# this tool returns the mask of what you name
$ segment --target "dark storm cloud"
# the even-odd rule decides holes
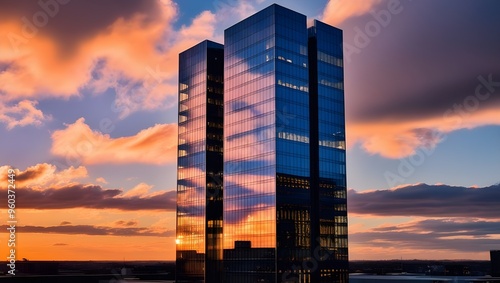
[[[348,197],[349,210],[351,213],[390,216],[415,216],[438,217],[467,217],[490,218],[500,218],[499,210],[500,204],[500,184],[481,188],[477,188],[457,187],[445,185],[436,185],[418,184],[391,190],[382,190],[367,192],[358,192],[354,190],[349,190]]]
[[[379,247],[438,250],[450,250],[464,252],[484,252],[496,247],[500,247],[500,241],[490,236],[500,236],[500,222],[474,221],[464,222],[439,219],[434,220],[428,220],[395,226],[375,228],[367,232],[351,233],[349,237],[351,241],[367,244],[373,244]]]
[[[56,209],[79,208],[111,209],[128,210],[160,210],[171,211],[176,209],[176,191],[171,191],[163,192],[156,195],[150,195],[142,197],[135,196],[131,197],[122,196],[123,191],[118,189],[105,189],[99,186],[93,185],[85,185],[78,184],[74,185],[70,185],[55,189],[51,188],[43,190],[38,190],[30,188],[17,189],[17,203],[21,208],[42,209]]]
[[[176,233],[173,231],[157,231],[150,228],[142,227],[133,227],[119,228],[102,226],[82,225],[68,225],[64,226],[50,226],[46,227],[40,226],[16,226],[17,231],[21,233],[32,233],[55,234],[84,235],[95,235],[118,236],[171,236]],[[0,228],[4,230],[9,227],[3,224]]]
[[[144,25],[160,19],[160,2],[155,0],[143,0],[139,1],[133,0],[108,1],[92,0],[43,0],[39,1],[31,0],[3,0],[0,4],[0,19],[10,20],[14,20],[26,25],[26,20],[38,29],[39,33],[50,36],[57,41],[60,46],[62,51],[68,52],[77,47],[79,42],[94,35],[103,31],[118,19],[123,19],[125,22],[137,15],[143,16],[142,20]],[[36,25],[37,21],[43,22],[43,16],[37,16],[43,13],[48,16],[47,24],[42,27]],[[19,29],[19,36],[23,31]]]
[[[402,12],[392,15],[389,23],[373,36],[367,36],[369,42],[366,46],[356,45],[356,36],[359,42],[360,30],[364,32],[367,24],[374,21],[374,16],[369,13],[360,17],[353,18],[342,25],[344,32],[344,42],[353,46],[358,46],[359,52],[350,54],[350,60],[346,60],[346,113],[356,120],[367,121],[375,119],[415,119],[432,116],[441,116],[456,103],[463,103],[464,98],[475,93],[476,88],[480,83],[478,76],[486,77],[491,73],[495,82],[500,82],[500,38],[498,34],[500,2],[494,0],[476,1],[401,1]],[[497,87],[489,99],[481,102],[480,109],[500,106],[500,87]],[[387,6],[386,0],[372,10],[376,13],[382,13]]]

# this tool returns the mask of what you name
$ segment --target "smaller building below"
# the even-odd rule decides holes
[[[500,250],[491,250],[490,252],[491,270],[491,276],[496,277],[500,277]]]

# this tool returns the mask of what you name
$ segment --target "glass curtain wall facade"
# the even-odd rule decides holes
[[[267,9],[224,31],[225,33],[224,86],[224,147],[224,268],[226,275],[226,282],[275,282],[276,272],[275,260],[276,230],[276,104],[275,39],[274,14],[272,9]]]
[[[224,265],[226,282],[347,282],[347,227],[346,196],[342,48],[342,31],[317,21],[308,30],[305,16],[277,5],[273,5],[225,30],[224,89]]]
[[[178,161],[177,194],[176,278],[178,282],[222,282],[221,274],[222,270],[222,213],[223,197],[222,188],[223,158],[222,154],[223,140],[223,46],[210,41],[205,41],[179,54],[179,78]]]

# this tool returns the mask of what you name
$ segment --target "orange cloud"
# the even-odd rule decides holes
[[[19,17],[4,17],[0,24],[0,31],[9,39],[0,42],[1,61],[7,62],[9,66],[0,75],[0,86],[5,98],[10,100],[22,97],[38,97],[42,94],[46,96],[67,97],[78,95],[80,87],[92,79],[91,72],[98,60],[104,58],[127,75],[134,77],[144,76],[143,68],[136,68],[156,61],[161,52],[155,51],[155,43],[163,37],[172,34],[170,26],[176,15],[176,6],[171,1],[155,2],[151,1],[147,6],[128,3],[126,7],[116,8],[113,15],[105,15],[108,19],[104,19],[89,9],[95,2],[85,6],[78,2],[58,6],[58,11],[44,26],[29,16],[45,10],[36,2],[14,11]],[[71,23],[72,17],[82,20],[86,13],[86,19],[95,19],[94,23]],[[111,10],[108,5],[100,5],[104,10]],[[78,29],[80,35],[74,35],[72,29]],[[71,26],[69,31],[63,26]]]
[[[177,124],[158,124],[154,126],[143,130],[133,136],[116,138],[112,138],[108,135],[92,130],[85,122],[84,118],[80,118],[75,123],[67,125],[66,129],[55,131],[52,135],[53,144],[52,142],[51,152],[55,155],[72,160],[76,159],[83,164],[112,164],[134,163],[157,164],[164,164],[176,161],[177,137]]]
[[[88,82],[85,86],[94,92],[99,93],[111,88],[116,91],[115,105],[122,119],[131,113],[141,110],[151,110],[163,107],[170,107],[176,103],[178,54],[189,47],[213,35],[215,18],[210,12],[204,12],[195,18],[190,26],[183,26],[179,32],[171,31],[171,38],[154,41],[144,38],[143,31],[139,27],[133,31],[139,36],[134,39],[124,39],[123,34],[128,32],[122,28],[130,24],[120,23],[112,34],[88,44],[89,51],[102,49],[103,41],[110,42],[103,45],[119,45],[115,48],[108,49],[109,53],[103,57],[105,62],[103,67],[94,69],[99,75]],[[161,33],[160,27],[152,33]],[[146,44],[134,44],[137,42],[150,42]],[[162,51],[155,50],[159,47]],[[118,49],[120,54],[116,54]],[[124,56],[129,58],[124,60]],[[130,56],[135,54],[139,56]]]
[[[68,185],[75,184],[75,180],[76,180],[88,177],[88,173],[86,168],[82,166],[77,168],[73,167],[60,171],[58,171],[55,165],[44,163],[26,168],[25,171],[17,170],[16,177],[16,183],[17,187],[30,187],[38,189],[49,186],[54,187],[58,187],[64,185]],[[10,166],[0,166],[0,174],[4,176],[6,175]]]
[[[416,120],[398,121],[394,120],[388,121],[384,120],[380,120],[372,122],[353,122],[347,126],[347,135],[349,147],[357,143],[361,144],[363,149],[372,154],[378,154],[387,158],[402,158],[415,154],[419,148],[423,148],[431,150],[446,138],[446,134],[461,129],[469,129],[489,125],[500,125],[500,112],[494,108],[463,114],[447,112],[442,116],[429,117]]]
[[[136,221],[132,221],[134,220],[129,221],[119,220],[120,221],[116,221],[114,224],[117,226],[125,227],[136,226],[138,225],[138,222]]]
[[[360,0],[330,0],[325,8],[324,12],[321,18],[324,22],[335,26],[343,22],[349,18],[362,15],[368,12],[375,6],[381,2],[381,0],[374,0],[370,1]]]
[[[215,7],[216,12],[204,11],[194,18],[191,24],[182,26],[178,31],[174,29],[173,24],[178,14],[177,6],[173,0],[151,1],[138,1],[124,0],[119,7],[102,3],[98,1],[70,2],[50,7],[53,11],[47,16],[47,22],[41,22],[32,16],[42,13],[47,14],[47,7],[42,7],[38,1],[22,5],[14,1],[0,12],[0,33],[7,35],[0,43],[0,107],[1,113],[0,122],[5,123],[9,129],[16,126],[39,125],[49,118],[36,108],[36,100],[48,98],[67,98],[81,95],[88,92],[98,94],[112,88],[116,94],[114,109],[119,111],[119,117],[123,118],[136,111],[161,109],[171,107],[176,103],[178,54],[184,50],[207,38],[221,38],[221,26],[228,27],[228,21],[238,20],[254,12],[254,8],[251,3],[244,1],[229,5],[222,4]],[[2,104],[17,102],[18,106],[8,108]],[[96,7],[100,10],[100,14],[95,14]],[[21,99],[30,99],[21,103]],[[23,112],[26,117],[19,117]]]
[[[6,40],[0,40],[0,102],[14,102],[24,99],[67,98],[81,95],[86,90],[99,94],[111,88],[116,92],[115,102],[121,118],[140,110],[149,110],[172,106],[176,102],[178,54],[182,51],[204,39],[213,37],[216,19],[213,13],[206,11],[197,16],[190,25],[175,30],[172,25],[177,16],[177,6],[172,0],[156,1],[135,1],[125,0],[120,6],[103,4],[98,1],[74,2],[58,5],[55,13],[48,18],[48,22],[44,24],[33,22],[31,16],[41,11],[46,14],[38,2],[23,5],[13,2],[11,6],[0,12],[0,33],[7,35]],[[28,102],[24,102],[18,107],[37,115],[15,121],[10,118],[9,112],[3,111],[0,121],[6,123],[10,129],[16,125],[37,124],[43,122],[43,113],[34,111],[35,102],[31,102],[30,109]],[[94,14],[97,7],[102,13]]]
[[[149,185],[145,183],[141,183],[139,184],[130,190],[123,194],[124,197],[146,197],[149,191],[153,186]]]

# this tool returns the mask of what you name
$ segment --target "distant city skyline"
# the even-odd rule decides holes
[[[10,166],[17,168],[18,206],[18,257],[34,260],[175,260],[175,229],[178,53],[206,39],[223,43],[223,30],[275,2],[286,7],[340,28],[344,32],[347,180],[349,216],[349,256],[351,260],[408,258],[427,259],[489,259],[489,250],[500,250],[500,216],[496,213],[500,204],[500,97],[500,38],[496,35],[500,20],[496,14],[500,7],[498,1],[408,1],[404,0],[342,1],[270,1],[266,0],[188,1],[121,1],[119,5],[97,1],[23,1],[5,0],[0,5],[0,175],[5,177]],[[0,199],[5,204],[7,192],[2,188]],[[0,233],[0,240],[7,241],[8,233]],[[7,253],[7,245],[0,245],[0,251]]]

